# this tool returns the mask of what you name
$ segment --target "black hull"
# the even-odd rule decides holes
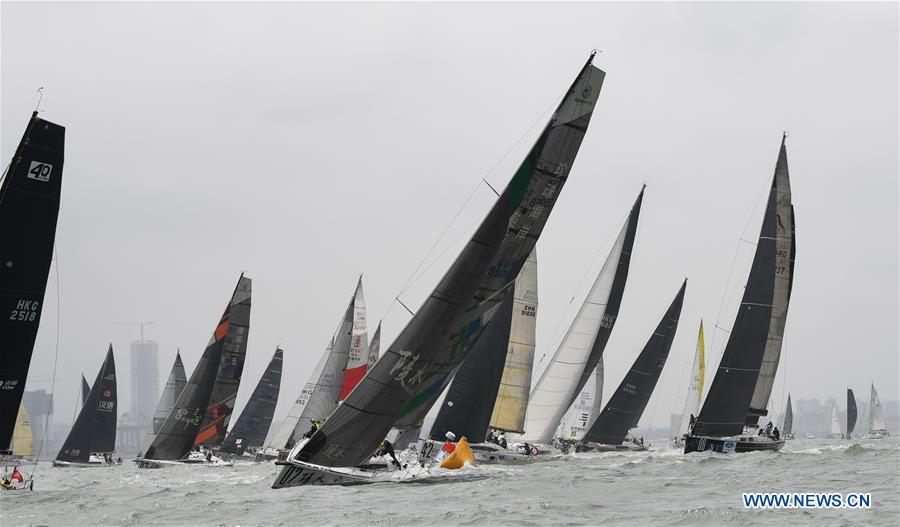
[[[761,436],[743,436],[736,438],[718,438],[687,435],[685,440],[684,453],[711,451],[721,453],[738,453],[756,451],[779,451],[784,445],[784,440],[775,440]]]

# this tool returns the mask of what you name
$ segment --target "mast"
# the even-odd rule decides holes
[[[514,289],[509,334],[508,349],[490,421],[490,427],[509,432],[523,432],[527,405],[530,391],[536,336],[536,317],[538,301],[536,247],[529,256],[516,279]]]
[[[248,447],[255,447],[262,446],[270,428],[279,394],[283,360],[283,352],[281,348],[277,347],[270,362],[253,392],[248,402],[224,441],[221,451],[227,453],[241,453]]]
[[[40,322],[45,291],[52,258],[60,200],[64,157],[65,127],[39,118],[35,110],[28,124],[0,186],[0,225],[6,226],[0,230],[0,331],[3,343],[3,359],[0,365],[0,454],[9,454],[16,420],[24,391],[34,345]]]
[[[598,363],[616,321],[627,277],[645,187],[642,187],[628,218],[595,280],[585,300],[556,351],[535,385],[530,396],[525,425],[525,433],[519,440],[545,444],[551,441],[563,417],[586,383],[589,376]]]
[[[379,360],[345,401],[303,447],[291,455],[292,459],[328,466],[354,466],[366,461],[391,427],[405,428],[418,425],[452,377],[495,312],[503,290],[514,280],[534,246],[568,176],[592,115],[605,73],[591,65],[593,53],[573,83],[529,154],[477,230],[431,294]]]
[[[752,426],[757,425],[759,417],[767,415],[767,408],[780,358],[792,284],[795,243],[795,235],[790,183],[785,142],[785,136],[783,135],[774,173],[776,234],[775,249],[775,268],[771,318],[764,352],[759,374],[751,401],[746,423]]]
[[[218,446],[223,441],[233,412],[246,356],[250,318],[252,281],[242,274],[239,280],[235,295],[239,299],[230,306],[227,332],[224,336],[219,367],[206,411],[195,440],[195,445]]]
[[[621,444],[630,430],[637,426],[656,385],[667,359],[677,328],[683,303],[687,280],[685,280],[663,317],[629,371],[600,414],[584,435],[583,441],[615,445]]]

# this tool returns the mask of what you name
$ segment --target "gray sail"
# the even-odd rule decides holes
[[[177,400],[187,382],[186,374],[179,350],[176,354],[176,357],[169,376],[157,406],[153,421],[153,434],[157,434],[174,407]]]
[[[234,408],[246,356],[251,306],[251,279],[242,275],[238,285],[241,300],[232,306],[228,323],[228,331],[224,338],[221,361],[205,415],[195,440],[196,445],[219,446],[225,437]]]
[[[261,447],[267,435],[272,421],[279,393],[282,372],[283,352],[281,348],[277,348],[272,358],[250,398],[237,420],[225,439],[221,451],[227,453],[242,453],[248,447]]]
[[[232,309],[249,298],[249,290],[241,287],[245,283],[242,276],[197,365],[166,420],[145,451],[142,458],[157,460],[180,460],[189,453],[193,446],[208,406],[219,369],[226,338],[229,333]]]
[[[793,415],[790,394],[788,394],[787,402],[781,430],[782,431],[782,435],[791,434],[792,432]]]
[[[746,424],[756,425],[759,417],[767,415],[767,408],[780,358],[792,284],[794,253],[796,249],[790,182],[786,153],[785,140],[783,136],[774,174],[775,193],[775,215],[776,225],[774,290],[772,302],[772,312],[765,349],[759,374],[751,401]]]
[[[847,391],[847,438],[850,438],[854,430],[857,420],[857,414],[858,414],[856,401],[852,389],[848,388]]]
[[[592,54],[526,158],[475,233],[425,302],[357,387],[308,442],[294,452],[293,459],[326,466],[353,466],[367,461],[391,427],[406,428],[418,425],[444,389],[476,340],[533,249],[570,171],[591,117],[605,74],[592,65]]]

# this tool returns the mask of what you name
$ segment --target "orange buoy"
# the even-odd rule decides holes
[[[474,466],[475,464],[475,457],[465,437],[462,437],[454,450],[441,464],[441,468],[450,469],[457,469],[461,468],[467,463]]]

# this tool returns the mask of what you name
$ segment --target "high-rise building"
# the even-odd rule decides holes
[[[25,391],[23,397],[22,401],[28,414],[30,424],[35,441],[36,446],[41,440],[45,438],[45,430],[53,413],[52,399],[51,394],[42,389],[31,391]]]
[[[131,400],[131,408],[130,415],[138,425],[150,425],[155,411],[159,396],[158,365],[159,346],[157,342],[152,340],[130,341]]]

